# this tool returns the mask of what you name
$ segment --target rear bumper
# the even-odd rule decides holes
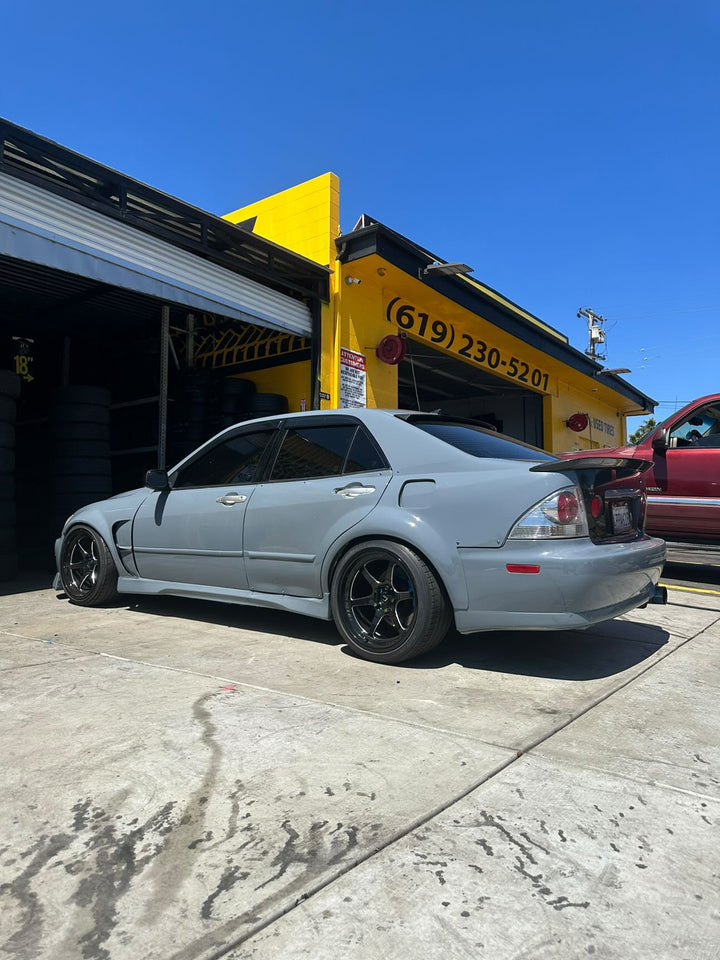
[[[549,630],[580,628],[613,618],[652,601],[665,559],[666,550],[664,541],[647,537],[635,542],[597,545],[586,539],[559,540],[552,543],[538,541],[510,542],[500,549],[465,548],[458,550],[465,573],[469,599],[468,610],[455,610],[456,627],[461,634],[496,629]],[[509,573],[506,564],[539,565],[539,573],[525,574]]]

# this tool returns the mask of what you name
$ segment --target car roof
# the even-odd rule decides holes
[[[335,409],[275,414],[243,421],[228,428],[212,439],[231,433],[239,427],[245,428],[279,423],[306,422],[312,419],[321,419],[326,421],[354,419],[366,425],[385,453],[394,471],[401,474],[422,472],[428,474],[467,470],[476,458],[428,432],[417,429],[407,418],[417,417],[470,424],[474,421],[432,412],[398,408],[341,408]],[[492,469],[492,464],[501,465],[514,461],[510,458],[488,458],[483,460],[485,469]],[[523,460],[526,468],[533,461]],[[527,446],[520,441],[515,441],[522,446]]]

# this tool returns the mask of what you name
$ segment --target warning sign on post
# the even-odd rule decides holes
[[[341,347],[340,354],[340,408],[353,408],[366,407],[366,359],[364,355]]]

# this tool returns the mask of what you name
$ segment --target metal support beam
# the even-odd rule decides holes
[[[61,380],[62,386],[67,386],[70,382],[71,343],[71,338],[66,335],[63,341],[63,346],[62,369]]]
[[[158,469],[165,469],[166,465],[167,433],[168,390],[168,368],[170,337],[170,309],[168,305],[163,305],[161,315],[160,348],[160,379],[159,402],[158,451]]]
[[[314,300],[310,306],[312,323],[310,369],[310,400],[309,409],[314,410],[320,409],[321,350],[321,341],[322,331],[321,314],[322,308],[319,300]]]
[[[186,353],[186,364],[188,368],[192,368],[194,364],[195,336],[195,318],[193,313],[187,313],[187,330]]]

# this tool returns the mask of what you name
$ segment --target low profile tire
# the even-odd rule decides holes
[[[258,416],[279,413],[284,413],[288,412],[288,400],[285,395],[281,395],[268,393],[256,393],[250,401],[250,412]]]
[[[55,403],[52,409],[51,417],[53,422],[57,424],[95,424],[107,427],[110,420],[110,410],[108,406],[89,404]]]
[[[340,633],[354,652],[365,659],[380,663],[396,664],[424,654],[439,644],[448,632],[451,616],[445,594],[435,575],[423,559],[408,547],[389,541],[378,540],[363,543],[351,548],[341,559],[334,573],[331,588],[331,605],[333,618]]]
[[[54,476],[74,477],[78,478],[87,477],[100,477],[107,478],[111,477],[111,463],[109,458],[101,458],[63,456],[52,461],[52,471]]]
[[[0,420],[0,447],[12,449],[15,445],[15,428],[14,424]]]
[[[56,391],[55,398],[56,403],[67,404],[87,404],[105,406],[109,406],[111,402],[111,392],[106,388],[100,386],[88,385],[78,385],[72,384],[60,388]]]
[[[56,453],[56,457],[64,459],[69,458],[77,459],[82,458],[88,458],[92,460],[100,459],[109,461],[110,453],[110,446],[109,442],[101,440],[69,440],[57,445]],[[57,461],[52,464],[54,468]]]
[[[79,525],[70,529],[64,538],[60,558],[60,576],[64,591],[72,603],[84,606],[100,606],[112,600],[117,594],[117,573],[112,557],[104,540],[100,535],[89,527]]]
[[[19,398],[21,390],[21,378],[13,372],[4,369],[0,371],[0,395],[15,399]]]
[[[58,445],[76,441],[101,441],[108,444],[109,431],[108,424],[83,422],[66,422],[52,424],[51,430],[53,437]]]
[[[16,420],[17,406],[15,399],[6,396],[0,395],[0,422],[14,424]]]

